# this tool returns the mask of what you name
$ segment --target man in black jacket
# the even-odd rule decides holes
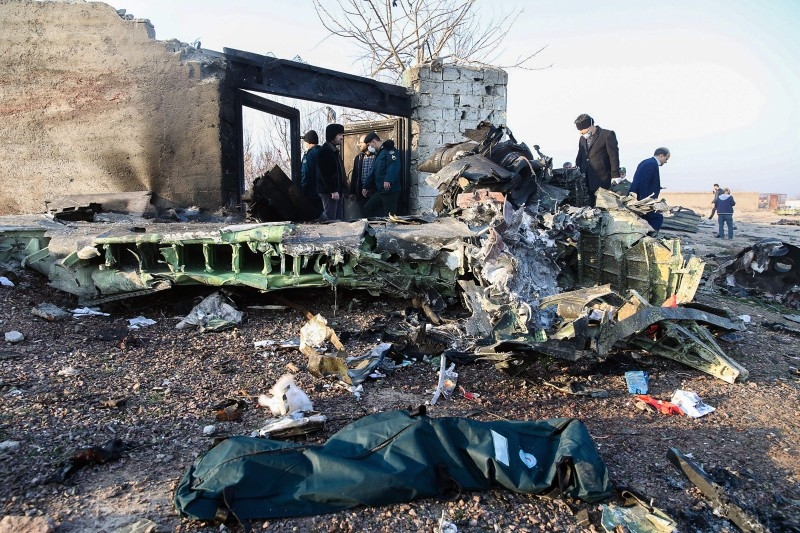
[[[323,205],[323,213],[320,220],[343,220],[343,205],[342,196],[345,189],[345,171],[338,151],[344,137],[344,127],[340,124],[333,123],[326,126],[326,142],[320,149],[317,156],[317,190]]]
[[[605,130],[595,125],[593,118],[586,114],[581,114],[574,122],[581,135],[578,153],[576,159],[576,165],[581,171],[585,177],[588,191],[590,205],[595,206],[595,194],[598,188],[610,189],[612,180],[620,177],[619,152],[617,139],[613,130]]]

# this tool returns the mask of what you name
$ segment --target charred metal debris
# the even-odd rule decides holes
[[[697,257],[683,255],[680,240],[650,237],[651,227],[637,215],[654,210],[669,212],[664,201],[640,201],[600,189],[595,207],[587,207],[587,192],[579,170],[552,168],[552,159],[516,140],[508,129],[483,123],[466,133],[470,141],[442,147],[418,168],[431,174],[427,182],[439,190],[433,216],[317,223],[272,222],[232,225],[186,223],[127,225],[116,224],[111,228],[77,222],[65,224],[43,219],[26,225],[0,226],[0,262],[15,260],[48,276],[53,287],[76,295],[86,305],[158,292],[178,285],[243,286],[265,292],[288,288],[343,287],[414,300],[431,323],[416,327],[417,337],[435,337],[445,352],[463,359],[487,358],[506,368],[525,364],[527,359],[544,355],[573,361],[585,357],[605,358],[617,348],[637,349],[678,361],[729,382],[747,379],[747,370],[728,358],[715,340],[717,335],[745,329],[741,321],[692,304],[705,264]],[[769,268],[779,273],[781,261],[762,267],[762,257],[798,258],[796,247],[754,248],[728,276]],[[454,321],[438,317],[444,302],[460,298],[472,316]],[[72,250],[63,244],[64,234],[71,233]]]

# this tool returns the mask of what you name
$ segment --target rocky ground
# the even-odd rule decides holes
[[[241,326],[214,334],[175,329],[178,317],[190,309],[195,294],[175,291],[167,300],[104,307],[108,315],[49,322],[30,313],[32,308],[47,301],[69,310],[78,305],[72,296],[49,289],[44,278],[32,271],[17,269],[2,271],[16,286],[0,288],[0,331],[21,331],[25,340],[0,346],[0,501],[5,517],[44,517],[64,532],[161,531],[242,531],[234,522],[226,526],[182,520],[171,503],[174,488],[191,463],[220,437],[252,433],[272,416],[254,400],[287,371],[295,371],[297,382],[328,420],[323,430],[296,440],[319,444],[352,421],[370,413],[425,404],[437,381],[437,367],[421,361],[366,384],[360,402],[353,394],[305,371],[306,357],[297,350],[254,346],[257,341],[295,339],[307,318],[294,309],[264,309],[257,306],[278,303],[271,295],[239,294],[238,304],[247,313]],[[742,339],[721,346],[750,372],[748,381],[731,385],[674,362],[633,351],[616,353],[604,361],[584,360],[573,364],[543,357],[510,374],[484,362],[458,366],[458,385],[478,398],[457,394],[429,408],[430,416],[462,416],[483,420],[576,417],[588,426],[617,490],[629,486],[677,521],[680,531],[738,531],[665,457],[670,446],[692,456],[723,489],[727,497],[771,531],[800,531],[800,429],[795,411],[800,402],[798,337],[763,327],[772,322],[798,327],[780,315],[791,311],[759,298],[740,299],[700,290],[695,300],[751,318]],[[272,520],[254,525],[268,531],[438,531],[442,516],[460,531],[601,531],[601,505],[494,490],[456,495],[448,501],[430,500],[309,517]],[[350,354],[361,355],[377,344],[386,327],[413,313],[407,301],[374,298],[356,291],[284,291],[281,296],[327,318]],[[767,219],[741,217],[735,241],[714,239],[710,221],[698,233],[681,235],[685,247],[706,258],[711,269],[716,259],[732,255],[757,237],[772,235],[799,245],[798,226],[770,226]],[[676,388],[693,391],[717,411],[698,419],[645,412],[636,408],[622,377],[627,370],[647,370],[653,397],[668,399]],[[69,459],[85,447],[105,444],[114,439],[122,440],[121,458],[69,469]],[[217,421],[213,406],[232,397],[250,404],[238,421]],[[568,395],[544,383],[569,381],[608,391],[608,398]],[[141,315],[156,320],[156,325],[129,331],[128,319]],[[463,311],[451,308],[447,316],[454,319]],[[213,424],[214,435],[203,434]]]

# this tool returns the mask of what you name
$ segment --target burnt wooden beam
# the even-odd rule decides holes
[[[372,79],[322,68],[298,62],[275,58],[224,47],[222,54],[228,62],[228,75],[234,87],[246,90],[270,93],[286,97],[300,99],[404,117],[410,116],[411,107],[409,94],[404,87],[376,81]]]

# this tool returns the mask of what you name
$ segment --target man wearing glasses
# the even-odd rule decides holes
[[[587,114],[581,114],[574,122],[581,135],[578,154],[576,158],[576,165],[585,177],[589,198],[589,205],[595,206],[595,193],[600,188],[611,189],[612,179],[620,177],[619,151],[617,139],[614,131],[603,129],[595,124],[593,118]]]

